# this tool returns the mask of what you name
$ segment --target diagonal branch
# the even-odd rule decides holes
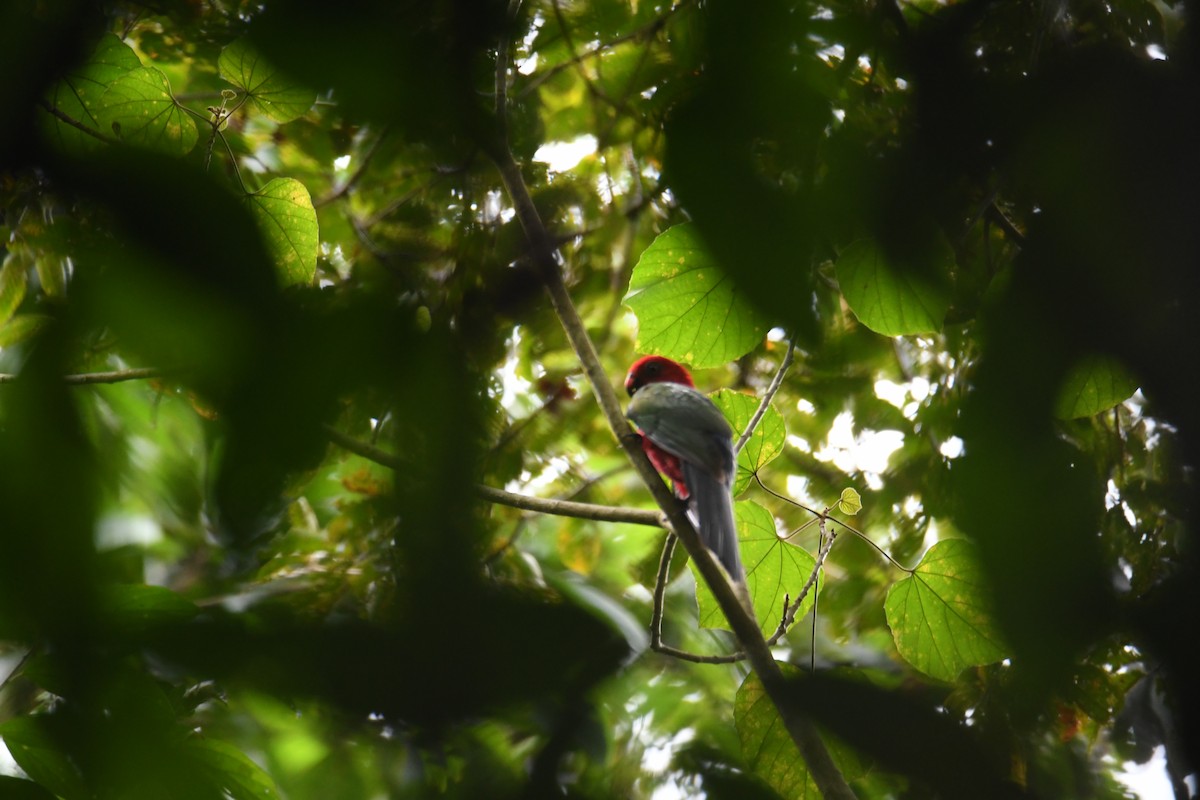
[[[791,736],[800,751],[820,791],[828,800],[851,800],[855,797],[810,720],[789,703],[787,683],[756,623],[720,567],[700,541],[683,508],[653,468],[629,428],[613,388],[567,290],[550,235],[533,202],[520,169],[507,144],[506,111],[509,41],[500,41],[497,51],[496,84],[496,129],[494,138],[482,146],[498,169],[528,242],[531,260],[541,274],[556,313],[594,391],[599,406],[615,436],[663,512],[667,515],[673,532],[679,537],[713,594]]]
[[[786,353],[775,375],[763,396],[759,405],[735,445],[734,450],[735,455],[743,449],[760,423],[782,383],[785,375],[793,360],[795,345],[794,339],[790,339]]]

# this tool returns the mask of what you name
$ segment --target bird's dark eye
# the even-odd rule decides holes
[[[656,362],[652,362],[646,365],[646,370],[649,374],[653,374],[658,372],[661,366]]]

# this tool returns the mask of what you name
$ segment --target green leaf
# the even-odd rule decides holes
[[[1007,656],[1007,650],[989,612],[990,598],[973,544],[960,538],[940,541],[929,549],[913,573],[890,586],[885,603],[885,614],[898,651],[913,666],[932,677],[947,681],[952,680],[966,667],[996,662]]]
[[[54,794],[38,784],[28,780],[0,774],[0,796],[6,800],[56,800]]]
[[[85,64],[58,82],[47,95],[47,103],[71,119],[103,135],[112,136],[111,130],[105,130],[100,119],[104,94],[117,79],[131,71],[141,68],[141,63],[135,52],[115,35],[105,34],[100,40],[94,52]],[[101,140],[84,132],[55,116],[48,116],[46,123],[52,138],[68,150],[78,152],[96,148],[102,144]]]
[[[777,629],[782,612],[785,593],[793,602],[813,573],[815,559],[807,551],[780,538],[777,534],[773,517],[767,509],[752,501],[735,502],[735,514],[738,530],[740,553],[747,572],[747,587],[756,616],[765,634]],[[700,626],[713,628],[727,628],[726,620],[710,590],[692,565],[696,579]],[[796,619],[802,618],[812,607],[822,582],[818,581],[806,597],[796,615]]]
[[[782,416],[773,407],[769,407],[745,446],[738,455],[738,467],[734,490],[735,495],[741,494],[749,484],[755,473],[783,452],[786,438],[786,431]],[[727,389],[722,389],[709,396],[725,416],[735,431],[735,441],[742,434],[761,401],[753,396]]]
[[[118,584],[105,587],[102,597],[106,613],[105,617],[113,622],[116,627],[126,630],[143,630],[149,627],[165,624],[184,622],[198,614],[198,608],[191,602],[165,587],[139,584]]]
[[[219,786],[234,800],[276,800],[279,796],[274,780],[261,768],[239,750],[225,742],[209,738],[198,738],[191,741],[193,755],[204,767]]]
[[[13,317],[25,296],[27,287],[28,262],[27,255],[19,249],[10,249],[0,270],[0,329]]]
[[[949,306],[950,296],[946,289],[923,281],[909,269],[903,269],[887,261],[883,252],[872,240],[861,239],[846,247],[840,254],[836,264],[836,274],[844,298],[860,322],[873,331],[888,336],[939,332]],[[939,261],[926,274],[945,274],[953,264],[954,253],[944,243],[936,257]]]
[[[1119,361],[1111,357],[1095,355],[1086,357],[1071,369],[1064,381],[1055,406],[1055,415],[1061,419],[1088,417],[1109,409],[1128,399],[1138,389],[1138,382]]]
[[[730,279],[719,271],[713,259],[699,240],[691,224],[680,224],[660,234],[642,254],[632,273],[626,304],[634,311],[639,323],[637,349],[642,352],[667,356],[701,368],[721,365],[744,355],[760,342],[765,332],[765,326]]]
[[[102,133],[128,143],[173,155],[184,155],[191,151],[199,138],[195,122],[175,101],[166,75],[157,69],[146,67],[139,67],[123,74],[110,84],[101,101],[101,113]]]
[[[754,774],[761,778],[781,797],[791,800],[821,800],[822,796],[774,704],[768,696],[757,674],[751,671],[739,687],[734,702],[734,719],[744,759]],[[848,782],[865,775],[866,767],[862,759],[840,740],[822,731],[821,735],[833,760]],[[779,663],[786,678],[797,677],[801,672],[793,664]]]
[[[285,123],[304,115],[312,106],[316,99],[316,93],[310,88],[290,81],[268,62],[243,38],[233,42],[223,49],[218,60],[218,68],[224,78],[247,93],[252,104],[268,117],[276,122]]]
[[[46,728],[43,718],[34,716],[12,718],[0,726],[0,735],[13,759],[30,778],[65,800],[92,797],[73,761],[59,749],[54,738]]]
[[[838,509],[843,513],[850,516],[854,516],[861,510],[862,506],[861,498],[859,494],[855,489],[849,487],[842,490],[837,505]]]
[[[6,323],[0,327],[0,347],[7,347],[27,341],[37,335],[40,330],[52,320],[48,315],[31,314],[16,314]]]
[[[310,285],[315,277],[319,232],[317,218],[309,193],[301,182],[289,178],[276,178],[256,193],[245,196],[250,209],[264,236],[283,285]]]

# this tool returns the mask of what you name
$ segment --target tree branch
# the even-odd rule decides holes
[[[682,507],[650,463],[629,428],[614,391],[567,290],[551,238],[530,195],[520,169],[506,143],[506,107],[509,41],[503,40],[498,47],[496,75],[496,138],[482,145],[498,169],[529,244],[531,259],[542,275],[553,307],[594,391],[599,406],[615,436],[687,550],[713,594],[807,764],[817,786],[828,800],[853,800],[853,794],[810,720],[796,711],[787,696],[787,684],[751,613],[745,608],[725,573],[702,543]]]
[[[634,509],[538,497],[509,492],[478,483],[473,489],[475,493],[490,502],[524,510],[603,522],[620,522],[655,527],[664,527],[665,521],[661,512],[644,509]],[[397,471],[405,469],[404,461],[396,455],[350,436],[326,424],[322,429],[331,441],[346,450],[381,465]]]
[[[157,368],[132,368],[121,370],[89,373],[71,374],[63,376],[62,380],[70,385],[106,384],[117,383],[126,381],[152,379],[166,376],[170,371]],[[0,373],[0,384],[14,382],[19,379],[19,375],[10,373]]]
[[[790,339],[788,347],[784,357],[769,386],[764,394],[760,403],[734,447],[735,455],[741,451],[749,440],[764,416],[781,385],[785,375],[792,362],[794,353],[795,343],[794,339]]]

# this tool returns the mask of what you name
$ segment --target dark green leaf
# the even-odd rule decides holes
[[[198,738],[191,741],[190,752],[206,769],[215,784],[221,787],[232,800],[276,800],[279,796],[275,783],[269,775],[236,747],[217,739],[209,738]]]
[[[953,253],[946,247],[939,255],[942,262],[929,269],[918,272],[903,269],[889,262],[881,249],[870,240],[860,240],[841,251],[836,266],[837,278],[846,301],[862,323],[875,332],[890,336],[936,332],[940,330],[950,302],[949,293],[943,288],[929,283],[921,277],[946,269],[953,264]]]
[[[1089,356],[1074,366],[1067,375],[1055,405],[1055,415],[1062,419],[1068,419],[1092,416],[1115,406],[1132,396],[1138,387],[1138,382],[1116,359],[1100,356]]]

